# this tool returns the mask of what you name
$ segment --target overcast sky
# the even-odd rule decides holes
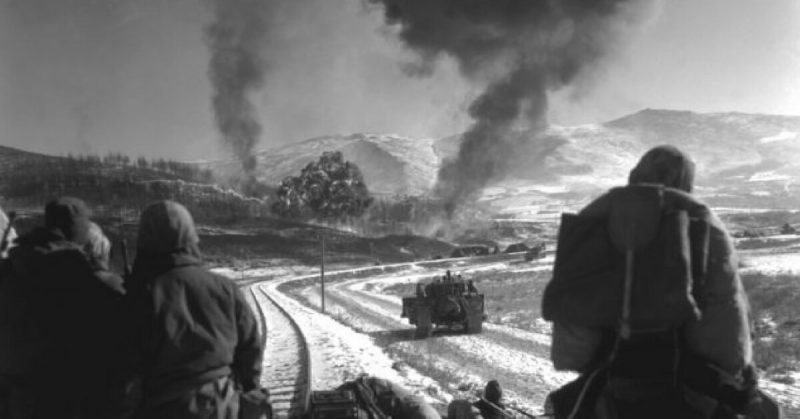
[[[227,154],[217,140],[209,104],[210,91],[206,70],[209,57],[202,31],[212,16],[202,0],[0,0],[0,144],[51,154],[119,151],[132,155],[163,156],[185,160],[221,158]],[[407,78],[398,65],[413,58],[383,27],[380,10],[364,10],[360,0],[286,0],[267,47],[270,64],[264,87],[255,97],[264,130],[258,149],[328,134],[360,132],[394,133],[414,137],[438,137],[464,131],[470,123],[465,108],[482,86],[473,86],[461,77],[452,62],[443,59],[431,78]],[[704,112],[731,111],[800,115],[800,0],[668,0],[622,51],[579,88],[554,95],[549,115],[550,122],[564,125],[605,121],[645,108],[685,109]]]

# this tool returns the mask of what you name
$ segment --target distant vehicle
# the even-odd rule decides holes
[[[479,256],[490,255],[490,249],[486,246],[475,245],[473,246],[467,246],[459,247],[453,250],[450,257],[453,258]]]
[[[515,243],[510,245],[505,249],[504,253],[515,253],[526,252],[530,250],[530,247],[528,246],[524,243]]]
[[[410,323],[416,326],[415,337],[420,338],[430,337],[434,327],[445,326],[451,329],[460,329],[467,333],[473,334],[482,332],[482,323],[486,318],[484,300],[484,295],[479,293],[471,281],[463,280],[460,275],[454,277],[448,270],[444,276],[426,284],[421,282],[417,284],[416,296],[403,298],[401,317],[408,318]]]
[[[544,242],[543,242],[534,246],[528,250],[525,254],[525,261],[529,262],[535,259],[544,258],[545,256],[546,246]]]

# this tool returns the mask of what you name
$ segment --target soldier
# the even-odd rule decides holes
[[[235,419],[239,408],[238,388],[249,393],[258,392],[263,348],[255,319],[238,287],[231,281],[211,273],[201,266],[198,236],[190,213],[180,204],[170,201],[164,201],[150,205],[143,213],[140,220],[137,250],[129,292],[134,312],[134,361],[141,378],[142,393],[136,417],[144,419],[191,418],[213,418]]]
[[[550,394],[547,407],[558,417],[585,418],[601,417],[614,409],[613,418],[665,417],[708,418],[732,418],[758,405],[748,315],[748,301],[737,271],[737,261],[731,238],[718,218],[690,195],[694,176],[694,165],[684,153],[671,146],[659,146],[648,151],[630,174],[629,187],[616,189],[597,199],[582,211],[572,225],[583,230],[589,240],[575,239],[573,244],[560,241],[554,277],[543,297],[543,315],[554,322],[552,357],[556,368],[582,372],[581,377]],[[591,263],[608,264],[602,255],[617,255],[609,246],[639,240],[649,232],[660,241],[658,231],[676,232],[688,236],[689,248],[680,253],[677,248],[659,253],[647,263],[636,263],[638,257],[647,257],[631,250],[625,253],[623,264],[636,270],[612,271],[606,276],[575,276],[580,269],[589,272]],[[646,271],[669,255],[688,267],[668,279],[660,272],[633,274],[639,270]],[[658,215],[658,204],[685,210],[689,215],[688,224],[676,223],[674,229],[667,228],[667,215]],[[625,278],[625,296],[605,296],[609,289],[623,289],[609,283]],[[648,286],[629,286],[628,278],[648,281]],[[577,259],[565,249],[586,249]],[[593,220],[603,220],[603,230],[593,230]],[[673,240],[656,246],[676,246],[683,242]],[[571,306],[568,301],[588,302],[585,307]],[[647,331],[635,326],[646,322],[651,328]],[[669,299],[655,289],[673,292]],[[563,281],[581,281],[581,288]],[[590,232],[607,230],[606,237]],[[647,217],[658,220],[648,224]],[[692,260],[679,259],[690,255]]]
[[[119,352],[117,334],[123,322],[119,308],[123,297],[98,279],[90,259],[83,250],[89,238],[89,210],[80,199],[65,197],[49,202],[45,208],[45,224],[18,239],[9,256],[10,273],[3,294],[12,296],[11,305],[3,304],[3,310],[9,310],[9,324],[0,326],[4,334],[0,342],[4,372],[15,377],[12,413],[0,412],[21,417],[44,418],[111,418],[107,395],[112,378],[112,359]]]
[[[483,397],[476,402],[475,405],[479,410],[483,419],[497,419],[512,416],[507,412],[506,412],[504,404],[502,402],[502,388],[497,380],[490,380],[485,387]]]
[[[501,386],[497,380],[490,380],[485,387],[482,394],[477,401],[472,403],[465,399],[454,399],[448,406],[448,419],[490,419],[511,418],[515,417],[512,413],[507,410],[502,400],[503,395]],[[531,416],[523,412],[527,416]]]
[[[467,283],[468,292],[471,294],[477,294],[478,292],[474,284],[473,280],[469,280]]]

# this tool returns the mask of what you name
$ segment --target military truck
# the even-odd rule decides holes
[[[402,310],[401,317],[409,319],[409,323],[416,326],[415,337],[420,338],[429,337],[435,327],[444,326],[453,330],[460,330],[472,334],[482,332],[482,322],[486,319],[484,300],[484,295],[479,293],[472,282],[462,279],[460,275],[454,276],[448,270],[444,276],[435,278],[430,281],[417,283],[415,296],[402,298]]]

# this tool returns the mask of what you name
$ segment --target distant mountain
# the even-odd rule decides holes
[[[482,199],[500,211],[518,217],[553,212],[584,203],[610,186],[626,182],[628,172],[647,149],[660,144],[672,144],[689,153],[697,165],[697,193],[714,206],[800,208],[800,117],[737,113],[699,113],[684,111],[647,109],[606,123],[567,127],[551,126],[547,131],[528,140],[515,155],[508,177],[485,189]],[[438,169],[443,159],[452,158],[458,150],[460,135],[438,139],[413,139],[396,135],[354,134],[319,137],[258,153],[258,178],[269,184],[276,184],[287,176],[297,174],[302,167],[318,158],[323,151],[338,150],[361,168],[370,190],[377,193],[418,195],[428,193],[434,185]],[[234,173],[238,164],[220,161],[212,166],[219,173]]]
[[[606,123],[575,126],[552,126],[545,132],[527,139],[515,154],[507,177],[485,188],[480,199],[502,218],[530,218],[555,217],[562,211],[578,207],[611,186],[625,183],[629,171],[646,150],[658,144],[672,144],[688,152],[697,164],[696,193],[715,207],[800,209],[800,117],[736,113],[698,113],[683,111],[647,109]],[[76,165],[64,157],[49,156],[0,146],[0,197],[41,202],[46,196],[67,193],[90,197],[100,203],[117,201],[129,191],[145,198],[188,196],[219,205],[229,199],[247,205],[247,198],[213,185],[203,185],[209,181],[180,174],[170,168],[168,162],[152,162],[143,166],[133,161],[106,162],[87,159]],[[346,159],[359,165],[371,192],[378,194],[424,195],[430,193],[442,160],[455,157],[461,140],[459,135],[436,139],[414,139],[397,135],[354,134],[325,136],[262,151],[257,155],[258,179],[273,187],[287,176],[296,175],[307,164],[318,159],[324,151],[341,151]],[[221,178],[238,174],[239,165],[231,160],[193,165],[199,169],[210,168]]]

